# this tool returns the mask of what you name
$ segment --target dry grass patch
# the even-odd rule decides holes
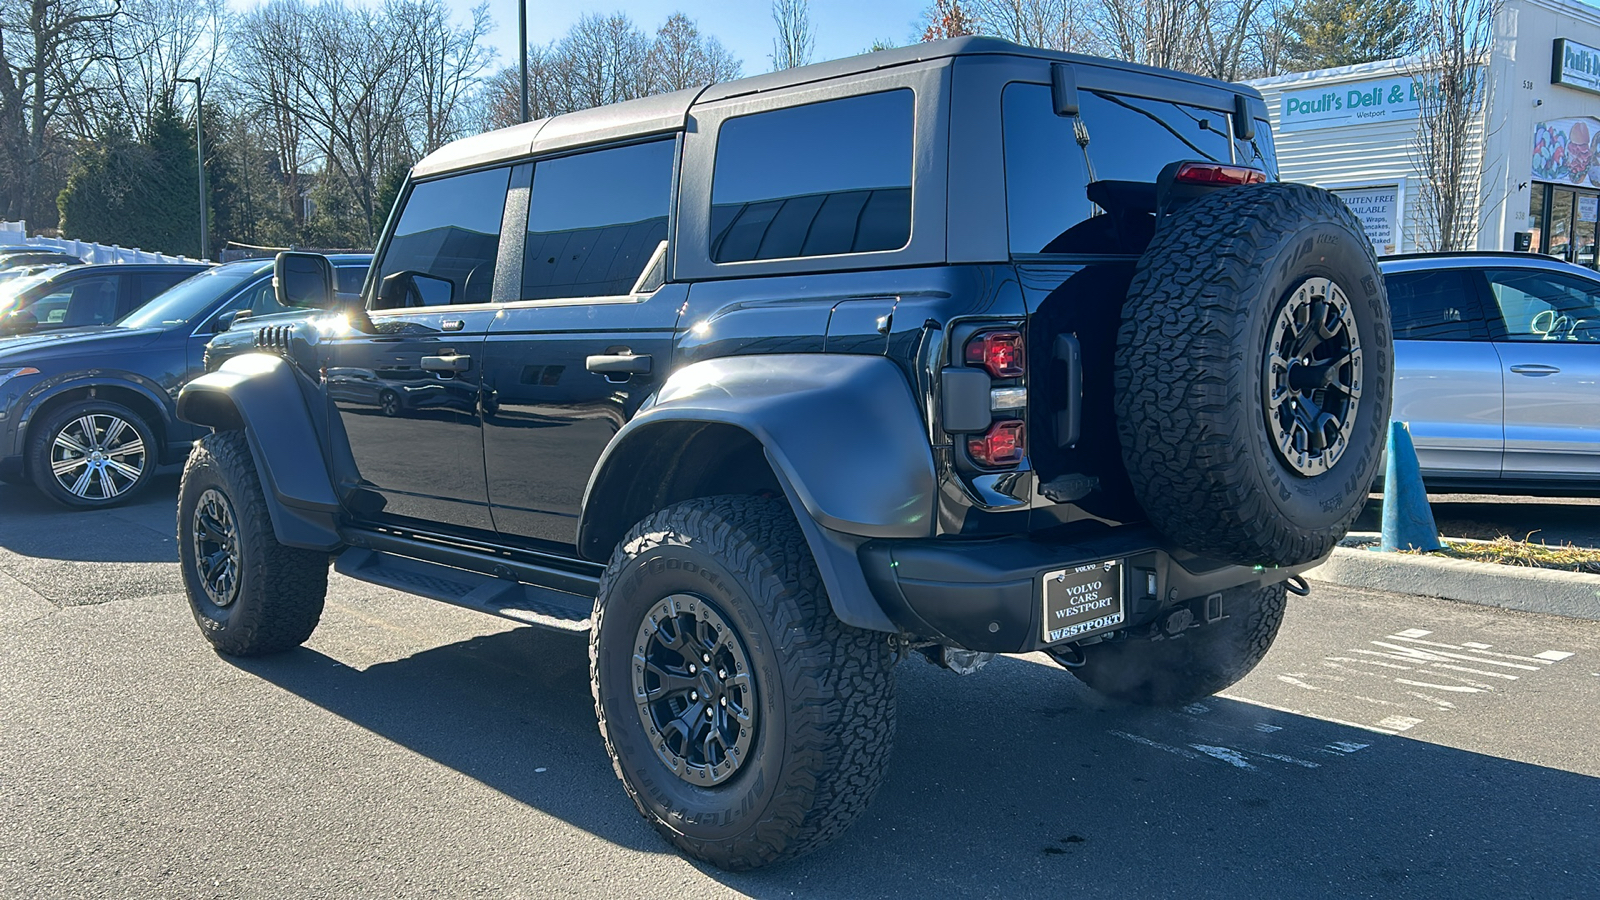
[[[1444,540],[1444,549],[1427,554],[1474,561],[1517,566],[1546,568],[1600,575],[1600,549],[1583,548],[1568,544],[1556,546],[1517,540],[1504,536],[1492,541],[1462,541]],[[1419,555],[1422,551],[1403,551]]]

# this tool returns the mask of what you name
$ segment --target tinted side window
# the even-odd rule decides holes
[[[424,298],[425,305],[487,303],[491,297],[510,170],[503,168],[446,177],[414,185],[384,255],[379,279],[401,271],[419,272],[450,283],[448,298],[442,292]]]
[[[1493,295],[1505,324],[1507,338],[1512,341],[1571,340],[1588,341],[1600,340],[1600,285],[1573,276],[1527,269],[1508,269],[1486,271]]]
[[[1389,275],[1385,280],[1391,311],[1395,340],[1488,340],[1489,332],[1469,274],[1465,269],[1440,270]]]
[[[336,266],[334,270],[335,274],[335,289],[337,293],[357,294],[361,292],[368,270],[367,266]]]
[[[712,189],[711,256],[716,263],[894,250],[904,247],[910,239],[913,148],[914,94],[908,88],[743,116],[725,121],[719,130]]]
[[[668,140],[595,151],[538,162],[534,170],[522,280],[522,298],[541,299],[625,295],[633,289],[650,258],[667,237],[676,142]]]

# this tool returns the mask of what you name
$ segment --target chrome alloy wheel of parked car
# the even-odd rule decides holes
[[[149,462],[149,450],[139,430],[126,419],[111,413],[102,412],[84,415],[66,422],[53,436],[50,454],[51,471],[60,487],[74,496],[87,501],[113,500],[139,483]]]
[[[1350,301],[1339,285],[1326,278],[1309,278],[1298,287],[1279,310],[1269,336],[1267,370],[1264,385],[1269,430],[1284,461],[1302,476],[1316,476],[1331,469],[1348,447],[1361,398],[1362,350],[1357,330],[1352,325]]]

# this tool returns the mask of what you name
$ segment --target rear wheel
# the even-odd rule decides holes
[[[248,442],[240,431],[209,434],[196,444],[187,461],[180,486],[178,508],[178,539],[181,567],[191,611],[204,636],[221,653],[249,657],[291,649],[307,640],[321,617],[327,585],[329,554],[285,546],[276,541]]]
[[[894,738],[893,657],[884,635],[847,627],[834,616],[809,551],[789,508],[779,501],[749,497],[716,497],[687,501],[657,512],[634,527],[614,554],[601,581],[591,633],[592,686],[601,729],[615,769],[640,812],[674,845],[696,858],[727,869],[753,868],[805,853],[837,837],[864,811],[882,780]]]
[[[126,502],[146,487],[157,465],[156,442],[153,430],[138,414],[123,405],[107,401],[89,400],[64,407],[51,414],[34,430],[28,458],[29,469],[36,486],[49,497],[66,506],[88,509],[110,507]]]
[[[1181,632],[1178,636],[1158,640],[1137,638],[1106,642],[1085,647],[1083,664],[1071,670],[1082,682],[1104,695],[1130,703],[1154,706],[1175,706],[1189,703],[1222,691],[1247,675],[1264,658],[1279,629],[1286,606],[1286,587],[1281,583],[1258,589],[1236,589],[1223,593],[1223,620]]]

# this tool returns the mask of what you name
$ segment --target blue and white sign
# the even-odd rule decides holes
[[[1408,75],[1346,84],[1283,92],[1280,96],[1280,129],[1285,132],[1414,119],[1419,116],[1418,89],[1414,79]]]

